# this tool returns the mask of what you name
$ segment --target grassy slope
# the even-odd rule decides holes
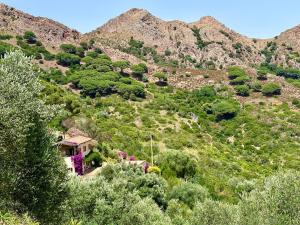
[[[217,198],[224,198],[232,202],[235,198],[232,188],[229,184],[230,179],[234,177],[240,177],[240,179],[252,179],[271,174],[275,171],[284,168],[291,168],[300,169],[299,156],[299,142],[300,112],[292,109],[286,104],[272,106],[271,104],[243,105],[235,118],[227,121],[216,122],[213,115],[207,115],[203,110],[202,106],[217,99],[232,99],[231,95],[224,91],[219,92],[216,97],[197,97],[191,92],[169,87],[160,87],[150,84],[147,89],[149,98],[140,102],[132,102],[115,95],[103,98],[92,99],[80,99],[76,96],[82,105],[81,112],[73,117],[77,126],[89,132],[101,141],[109,149],[121,149],[138,158],[150,161],[150,134],[154,135],[154,153],[156,157],[168,149],[184,151],[197,161],[197,175],[191,179],[209,188],[211,193]],[[181,180],[165,175],[171,185],[177,184]],[[198,122],[192,119],[191,112],[198,116]],[[113,156],[112,151],[107,151],[106,156]]]

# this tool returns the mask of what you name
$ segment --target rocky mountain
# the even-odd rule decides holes
[[[230,29],[212,17],[208,16],[202,18],[198,21],[191,23],[186,23],[178,20],[170,21],[165,21],[154,16],[146,10],[134,8],[109,21],[105,24],[94,31],[84,35],[85,38],[94,38],[97,42],[120,50],[128,48],[130,38],[143,42],[146,47],[154,48],[159,54],[164,56],[168,60],[176,60],[184,66],[200,68],[215,68],[219,69],[231,65],[244,65],[258,64],[266,61],[286,66],[300,67],[300,60],[298,52],[300,52],[300,26],[293,28],[282,33],[277,37],[263,40],[249,38],[238,33]],[[146,58],[151,64],[151,56]],[[169,54],[164,54],[169,51]]]
[[[164,21],[154,16],[145,10],[139,9],[132,9],[118,17],[109,21],[103,26],[88,34],[85,35],[90,38],[94,38],[99,42],[108,44],[116,48],[121,48],[127,45],[130,38],[144,42],[144,46],[153,47],[162,55],[168,50],[172,53],[166,57],[174,60],[178,60],[182,63],[190,65],[197,64],[202,67],[207,67],[213,63],[217,69],[223,66],[238,64],[237,65],[253,64],[258,63],[264,60],[264,56],[260,55],[260,51],[264,45],[260,44],[265,41],[256,41],[241,35],[231,30],[212,17],[202,17],[199,21],[192,23],[187,23],[180,21]]]
[[[57,52],[61,43],[69,43],[78,44],[83,41],[95,40],[95,46],[100,48],[114,60],[127,60],[133,63],[145,61],[154,68],[158,65],[177,65],[190,68],[198,68],[221,69],[228,66],[233,65],[247,66],[264,62],[269,62],[287,66],[300,67],[300,25],[294,28],[287,30],[276,37],[265,40],[253,39],[242,35],[230,29],[212,17],[208,16],[204,17],[193,23],[188,23],[176,20],[172,21],[166,21],[154,16],[146,10],[134,8],[109,21],[105,24],[92,32],[85,34],[81,34],[77,31],[69,28],[58,22],[42,17],[37,17],[30,15],[6,5],[0,3],[0,32],[16,35],[20,35],[29,30],[34,32],[38,38],[46,47],[50,52]],[[136,47],[132,47],[132,44],[141,44],[140,49]]]
[[[50,50],[57,50],[60,44],[65,43],[77,43],[81,37],[81,35],[78,31],[71,29],[67,27],[62,24],[47,18],[41,17],[35,17],[11,7],[4,4],[0,4],[0,32],[7,33],[14,35],[23,35],[25,31],[33,31],[37,36],[40,41]]]

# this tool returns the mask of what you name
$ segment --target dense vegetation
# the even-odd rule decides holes
[[[257,80],[249,76],[246,71],[238,67],[228,67],[228,77],[233,88],[224,85],[204,86],[195,90],[184,90],[168,86],[168,74],[164,72],[155,72],[157,83],[148,83],[145,74],[149,71],[145,64],[130,65],[127,61],[113,61],[91,42],[74,45],[61,45],[61,52],[55,56],[57,61],[68,69],[64,74],[60,69],[39,70],[19,51],[6,55],[0,64],[0,184],[1,197],[0,202],[0,223],[14,224],[21,220],[25,224],[66,224],[134,224],[169,224],[182,225],[259,224],[268,225],[275,224],[298,225],[300,220],[300,165],[299,160],[300,112],[286,103],[273,105],[262,102],[255,104],[237,102],[235,94],[247,97],[254,91],[267,96],[280,94],[281,87],[268,81],[266,75],[271,72],[289,79],[298,80],[297,71],[263,65],[258,69]],[[100,165],[105,161],[107,165],[93,178],[68,177],[62,159],[54,146],[55,137],[51,131],[64,130],[74,126],[88,134],[99,142],[97,149],[85,158],[86,163],[93,161]],[[32,31],[19,38],[19,46],[26,55],[35,56],[38,52],[44,59],[47,54]],[[150,165],[148,170],[128,163],[129,159],[146,160]],[[143,44],[131,38],[131,49],[145,50]],[[12,47],[4,41],[0,46],[4,46],[3,54]],[[119,150],[127,156],[120,159]],[[292,105],[300,105],[296,98]],[[73,91],[65,89],[67,83]],[[126,72],[129,67],[133,73]]]
[[[300,70],[295,68],[284,68],[274,64],[267,63],[263,63],[259,68],[259,71],[264,71],[265,74],[268,73],[274,74],[278,76],[283,77],[287,80],[286,81],[296,86],[296,87],[300,87]]]
[[[1,78],[0,85],[0,124],[1,128],[0,135],[0,160],[1,168],[0,183],[5,185],[0,186],[1,199],[0,200],[0,207],[13,209],[19,212],[28,212],[42,223],[54,223],[61,220],[62,205],[68,193],[66,172],[64,162],[53,144],[53,136],[49,134],[47,124],[58,107],[46,106],[38,97],[42,88],[37,75],[29,58],[25,58],[22,52],[9,53],[1,62],[0,73]]]

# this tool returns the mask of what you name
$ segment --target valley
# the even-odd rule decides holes
[[[300,168],[300,48],[298,41],[300,31],[298,26],[267,40],[249,38],[237,33],[210,16],[191,23],[179,21],[165,21],[142,9],[132,9],[115,18],[93,31],[83,34],[50,19],[32,16],[0,3],[0,163],[3,173],[0,177],[2,197],[0,201],[0,224],[32,224],[61,224],[65,225],[94,224],[174,224],[178,225],[215,224],[299,224]],[[57,146],[57,141],[72,129],[76,129],[97,142],[92,151],[83,157],[81,164],[89,169],[104,165],[98,172],[84,178],[68,174]],[[143,161],[143,167],[133,163]]]

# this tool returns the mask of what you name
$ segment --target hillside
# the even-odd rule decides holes
[[[50,52],[58,52],[60,44],[65,43],[79,44],[82,41],[95,40],[95,45],[100,48],[108,55],[115,60],[126,60],[132,63],[138,63],[145,60],[149,66],[154,69],[158,66],[181,66],[191,68],[197,68],[220,69],[233,65],[248,66],[255,64],[259,64],[267,60],[273,63],[285,66],[299,67],[300,62],[298,37],[299,35],[299,25],[282,33],[277,37],[264,40],[248,38],[228,28],[220,22],[210,16],[204,17],[193,23],[186,23],[178,20],[170,21],[164,21],[154,16],[146,10],[134,8],[107,22],[107,23],[95,30],[85,34],[81,34],[76,30],[69,28],[58,22],[42,17],[36,17],[23,12],[1,3],[0,6],[0,32],[15,35],[21,35],[26,31],[32,31],[36,34],[38,38]],[[130,42],[131,38],[144,44],[143,49],[131,49]],[[142,51],[142,54],[135,51]]]
[[[194,68],[212,68],[221,69],[227,66],[234,65],[242,65],[247,66],[264,62],[269,56],[262,51],[268,49],[268,43],[275,43],[279,46],[285,45],[290,46],[295,45],[295,50],[297,50],[297,27],[282,33],[278,38],[271,38],[266,40],[252,39],[244,36],[230,29],[212,17],[208,16],[201,19],[193,23],[186,23],[178,20],[170,21],[164,21],[154,16],[146,10],[140,9],[132,9],[109,21],[105,24],[94,31],[84,35],[85,38],[95,38],[96,41],[120,50],[128,49],[130,38],[143,42],[145,46],[157,52],[158,56],[165,59],[158,60],[151,54],[145,53],[144,57],[149,63],[157,62],[162,64],[173,60],[178,64]],[[299,67],[299,62],[293,58],[288,58],[290,52],[284,48],[280,48],[275,52],[271,52],[272,56],[272,62]],[[133,50],[132,54],[139,57]]]
[[[266,40],[251,39],[234,32],[212,17],[204,17],[193,23],[177,21],[164,21],[141,9],[132,9],[107,23],[96,30],[86,34],[81,34],[54,21],[45,18],[35,17],[1,4],[0,13],[0,185],[0,224],[82,225],[101,224],[132,225],[272,225],[300,225],[300,83],[298,27],[284,32],[277,37]],[[65,137],[71,133],[75,134],[71,140]]]
[[[190,66],[197,63],[199,67],[209,67],[208,62],[213,62],[216,68],[235,64],[242,65],[255,64],[261,62],[264,58],[258,53],[262,46],[258,43],[254,43],[253,40],[243,36],[229,29],[212,17],[205,17],[194,23],[187,23],[179,21],[164,21],[150,14],[148,11],[139,9],[132,9],[127,12],[112,20],[96,30],[86,35],[86,36],[94,38],[100,42],[119,48],[127,45],[131,37],[137,40],[142,41],[149,47],[155,48],[159,54],[164,55],[167,50],[171,52],[167,58],[179,61]],[[194,32],[191,30],[197,28]],[[199,33],[196,32],[199,28]]]
[[[77,43],[82,35],[78,31],[71,29],[67,27],[62,24],[44,17],[37,17],[33,16],[1,3],[0,6],[0,32],[15,35],[23,35],[25,31],[33,31],[44,45],[46,46],[49,51],[57,51],[59,47],[62,43]]]

